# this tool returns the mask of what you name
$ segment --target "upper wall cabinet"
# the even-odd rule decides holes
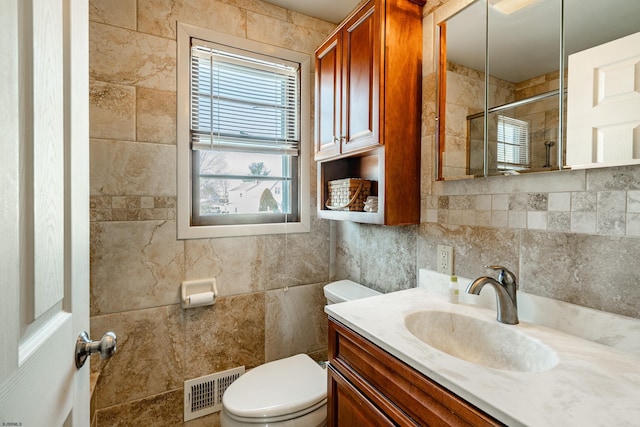
[[[341,125],[341,52],[340,33],[335,33],[316,53],[316,100],[315,155],[315,159],[334,156],[340,153],[341,147],[340,136],[342,132]]]
[[[317,52],[318,93],[317,110],[318,116],[316,160],[344,152],[352,151],[365,147],[376,146],[379,142],[377,113],[379,97],[380,36],[380,21],[375,11],[375,2],[371,1],[348,20]]]
[[[422,10],[425,0],[369,0],[355,10],[316,51],[315,158],[318,162],[318,215],[322,218],[391,225],[418,223],[420,214],[420,142],[421,96]],[[378,212],[367,212],[328,209],[329,181],[345,178],[361,178],[372,181],[371,196],[378,196]]]

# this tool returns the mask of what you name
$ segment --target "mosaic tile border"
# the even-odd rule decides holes
[[[468,195],[427,196],[426,222],[454,225],[481,226],[500,228],[545,230],[549,231],[612,236],[629,236],[640,237],[640,191],[583,191],[543,193],[539,192],[527,193]]]
[[[141,196],[121,195],[105,196],[90,196],[90,222],[117,221],[133,221],[156,220],[171,220],[175,219],[176,213],[176,197],[168,196]]]

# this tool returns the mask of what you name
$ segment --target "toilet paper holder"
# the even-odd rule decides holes
[[[215,277],[206,279],[183,281],[181,284],[181,305],[183,309],[205,306],[212,305],[214,304],[218,293],[217,290]]]

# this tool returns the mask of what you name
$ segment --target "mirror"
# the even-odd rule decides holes
[[[477,0],[439,24],[438,127],[438,179],[454,179],[558,170],[563,168],[566,151],[566,74],[567,55],[640,31],[640,1],[634,0],[491,0]]]

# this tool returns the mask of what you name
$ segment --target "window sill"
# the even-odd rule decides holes
[[[202,226],[189,226],[183,227],[178,224],[178,239],[193,239],[210,238],[233,237],[278,234],[305,233],[310,231],[309,220],[300,222],[290,223],[264,224],[228,225]]]

